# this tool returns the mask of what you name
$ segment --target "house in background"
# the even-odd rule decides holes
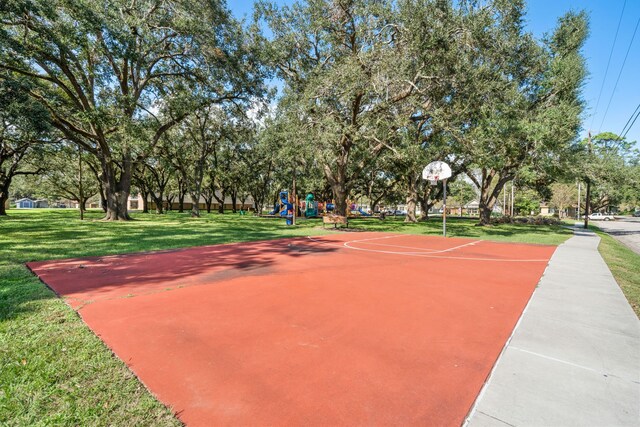
[[[460,215],[466,215],[476,217],[474,216],[479,216],[479,200],[473,200],[465,205],[461,210]],[[499,206],[495,206],[494,209],[494,213],[495,211],[495,207],[500,208]],[[503,213],[502,212],[501,208],[499,213]]]
[[[539,215],[542,216],[554,216],[556,213],[555,209],[548,204],[548,203],[544,201],[540,203],[540,211]]]
[[[127,210],[142,210],[143,206],[143,198],[139,193],[129,196]],[[254,206],[254,202],[252,197],[248,196],[244,203],[238,198],[236,208],[240,210],[251,210]],[[230,196],[226,196],[224,202],[224,210],[231,210],[233,207],[232,201]],[[179,202],[173,201],[170,207],[166,201],[164,204],[164,209],[169,210],[178,210],[179,206]],[[188,195],[183,204],[184,210],[192,210],[192,202]],[[206,204],[204,198],[201,195],[198,205],[201,210],[206,210]],[[214,199],[211,205],[212,211],[217,211],[219,207],[219,203]],[[157,205],[152,200],[148,202],[148,209],[155,210]],[[221,197],[220,193],[216,192],[219,198]]]
[[[49,206],[47,200],[41,199],[35,200],[28,198],[24,198],[22,199],[16,200],[16,208],[19,209],[43,208],[47,208]]]
[[[29,198],[25,198],[17,200],[16,200],[15,204],[17,209],[26,209],[33,208],[34,206],[34,200],[33,200]]]

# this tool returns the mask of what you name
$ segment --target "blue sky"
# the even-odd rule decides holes
[[[601,131],[611,131],[619,134],[640,102],[640,27],[631,45],[632,36],[640,17],[640,0],[617,0],[529,0],[527,7],[527,26],[538,37],[553,30],[559,17],[569,10],[586,10],[590,17],[590,35],[583,52],[586,58],[589,74],[583,93],[587,106],[583,120],[584,136],[589,128],[594,135]],[[254,1],[250,0],[228,0],[228,6],[237,17],[251,16]],[[628,140],[640,142],[640,117],[627,135]],[[611,51],[619,21],[620,27],[615,46]],[[293,0],[276,0],[280,4],[291,4]],[[625,55],[630,46],[624,69],[622,66]],[[611,59],[607,73],[607,62],[612,51]],[[620,77],[614,93],[614,86],[619,74]],[[620,19],[624,4],[624,12]]]

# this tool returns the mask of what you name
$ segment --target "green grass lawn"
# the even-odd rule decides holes
[[[561,244],[571,236],[572,232],[561,226],[537,226],[526,224],[502,224],[493,226],[477,227],[477,219],[468,219],[448,218],[447,223],[447,236],[473,238],[485,240],[556,245]],[[397,218],[389,217],[383,221],[373,218],[349,220],[350,228],[372,231],[434,235],[442,235],[442,219],[438,216],[416,224],[410,223],[405,223],[401,217]]]
[[[188,214],[169,213],[161,216],[153,214],[133,214],[135,221],[111,223],[99,221],[103,213],[96,211],[88,212],[85,221],[79,221],[77,210],[11,210],[8,217],[0,217],[0,425],[180,425],[172,413],[155,399],[133,375],[86,326],[77,315],[25,268],[24,263],[28,261],[122,253],[328,233],[322,229],[320,220],[301,221],[297,227],[286,227],[283,219],[268,219],[249,216],[208,214],[199,219],[191,219]],[[449,220],[448,235],[481,239],[558,245],[571,236],[571,231],[558,227],[519,225],[502,225],[490,227],[475,227],[475,222],[468,220]],[[373,219],[357,219],[349,222],[352,229],[440,235],[442,223],[438,217],[420,224],[406,224],[399,218],[389,218],[384,221]]]
[[[640,255],[639,255],[617,240],[604,232],[596,225],[590,222],[589,229],[595,232],[601,237],[601,241],[598,247],[599,251],[635,313],[640,319]],[[565,225],[582,224],[582,221],[566,220]]]
[[[612,237],[603,232],[598,230],[597,232],[601,239],[598,249],[629,302],[638,317],[640,318],[640,255],[639,255]]]

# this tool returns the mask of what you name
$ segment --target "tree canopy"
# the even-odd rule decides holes
[[[595,167],[622,161],[627,168],[638,167],[636,155],[614,135],[600,135],[589,158],[578,141],[584,105],[580,92],[587,72],[581,50],[589,31],[585,12],[567,12],[541,41],[526,30],[524,0],[493,0],[482,2],[427,0],[300,0],[286,6],[257,0],[252,22],[234,20],[224,2],[209,0],[109,0],[99,6],[88,0],[7,0],[0,5],[0,81],[4,88],[15,87],[13,98],[26,107],[17,115],[5,109],[2,113],[16,123],[47,124],[41,129],[27,129],[12,140],[29,141],[30,150],[44,142],[60,144],[42,165],[56,184],[75,187],[74,168],[64,177],[53,172],[82,150],[91,190],[101,196],[107,219],[128,219],[127,200],[133,191],[154,203],[158,213],[190,198],[193,215],[198,217],[203,199],[208,211],[215,200],[223,213],[226,200],[242,201],[251,196],[258,214],[295,181],[299,196],[311,191],[326,201],[335,200],[337,213],[348,214],[350,201],[364,198],[371,205],[404,203],[408,221],[418,221],[417,209],[425,214],[442,195],[442,187],[430,186],[421,179],[421,169],[432,160],[446,160],[454,169],[449,189],[463,206],[476,194],[482,224],[486,224],[507,183],[514,182],[549,200],[553,183],[589,178],[602,183],[594,195],[607,201],[630,200],[630,189],[614,195],[614,189],[634,187],[625,174],[608,189]],[[583,178],[573,173],[576,163],[593,165],[583,168]],[[23,172],[40,172],[21,160]]]

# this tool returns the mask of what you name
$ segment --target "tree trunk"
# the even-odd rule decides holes
[[[336,173],[332,170],[330,165],[325,164],[323,169],[326,178],[331,187],[335,203],[335,212],[337,215],[348,216],[347,207],[347,198],[349,194],[348,182],[347,181],[346,154],[338,158],[336,164]]]
[[[237,212],[237,191],[233,190],[232,190],[231,194],[232,208],[232,212],[235,213]]]
[[[98,183],[99,189],[98,187],[98,192],[100,199],[100,206],[104,213],[107,214],[107,200],[106,193],[104,187],[104,181],[100,172],[100,167],[96,164],[92,163],[92,161],[87,161],[86,163],[91,170],[95,178]]]
[[[107,207],[106,196],[103,191],[100,191],[100,196],[101,208],[106,215],[107,209]]]
[[[154,168],[147,165],[148,170],[151,172],[153,180],[154,181],[149,188],[149,192],[153,200],[156,205],[156,214],[163,214],[165,209],[164,208],[164,195],[167,184],[168,186],[169,179],[164,170],[159,170]],[[151,190],[154,186],[156,188]],[[155,189],[158,191],[157,195]]]
[[[195,192],[191,192],[192,205],[191,214],[192,217],[200,217],[199,196],[198,191],[193,191]]]
[[[347,216],[347,201],[348,193],[342,184],[336,184],[338,185],[332,186],[335,203],[335,211],[337,215]]]
[[[425,183],[421,195],[418,199],[421,209],[421,214],[420,221],[425,221],[429,219],[429,211],[433,206],[438,199],[442,196],[442,189],[437,186],[432,186],[429,184]]]
[[[433,203],[428,200],[420,200],[421,214],[420,221],[427,221],[429,218],[429,211],[433,205]]]
[[[153,200],[156,206],[156,213],[159,214],[163,214],[164,210],[163,208],[164,202],[163,191],[161,190],[157,195],[153,192],[150,193]]]
[[[410,195],[409,195],[406,201],[407,214],[405,218],[404,222],[411,223],[415,223],[419,221],[417,221],[416,212],[416,199]]]
[[[195,167],[193,179],[191,195],[192,199],[192,204],[191,217],[200,217],[200,208],[199,203],[200,197],[202,193],[202,185],[204,177],[204,169],[206,158],[206,153],[202,152],[200,157]]]
[[[212,180],[210,180],[204,187],[204,188],[201,192],[203,199],[204,197],[207,213],[211,213],[213,200],[214,200],[215,191],[215,187]]]
[[[224,208],[225,194],[221,189],[221,193],[220,191],[221,196],[219,198],[216,192],[214,191],[213,195],[216,200],[218,203],[218,213],[223,214],[224,214]]]
[[[371,203],[371,209],[374,213],[379,206],[382,200],[386,195],[387,194],[383,193],[376,198],[370,199]]]
[[[491,218],[491,214],[493,207],[490,207],[484,204],[480,204],[479,207],[479,225],[486,225],[490,224]]]
[[[149,213],[148,205],[148,201],[149,195],[147,190],[143,189],[141,189],[142,201],[142,213]]]
[[[246,194],[240,196],[240,201],[241,205],[240,210],[245,210],[246,201],[248,197]]]
[[[8,201],[9,195],[9,191],[8,193],[10,182],[3,182],[1,183],[0,184],[0,216],[6,216],[7,214],[5,206],[7,199]]]
[[[183,214],[184,210],[184,201],[187,191],[187,180],[183,177],[178,179],[178,212]]]
[[[500,176],[494,188],[491,188],[491,184],[496,175],[496,171],[492,170],[488,171],[483,170],[482,181],[480,187],[479,214],[480,217],[478,225],[489,225],[491,220],[491,214],[495,205],[504,186],[512,177],[511,175]]]
[[[106,215],[104,219],[108,221],[121,220],[131,220],[128,214],[127,205],[131,185],[132,169],[131,159],[126,156],[123,160],[119,180],[116,175],[114,162],[108,158],[101,158],[101,165],[103,170],[102,177],[103,186],[105,190],[106,202]]]
[[[407,214],[405,218],[405,222],[417,223],[416,212],[416,206],[418,197],[417,190],[417,186],[419,182],[413,177],[408,178],[408,187],[407,191],[406,204]]]
[[[264,197],[263,195],[258,195],[257,192],[252,192],[251,195],[254,201],[254,208],[255,214],[259,214],[258,215],[262,214],[263,205]]]

